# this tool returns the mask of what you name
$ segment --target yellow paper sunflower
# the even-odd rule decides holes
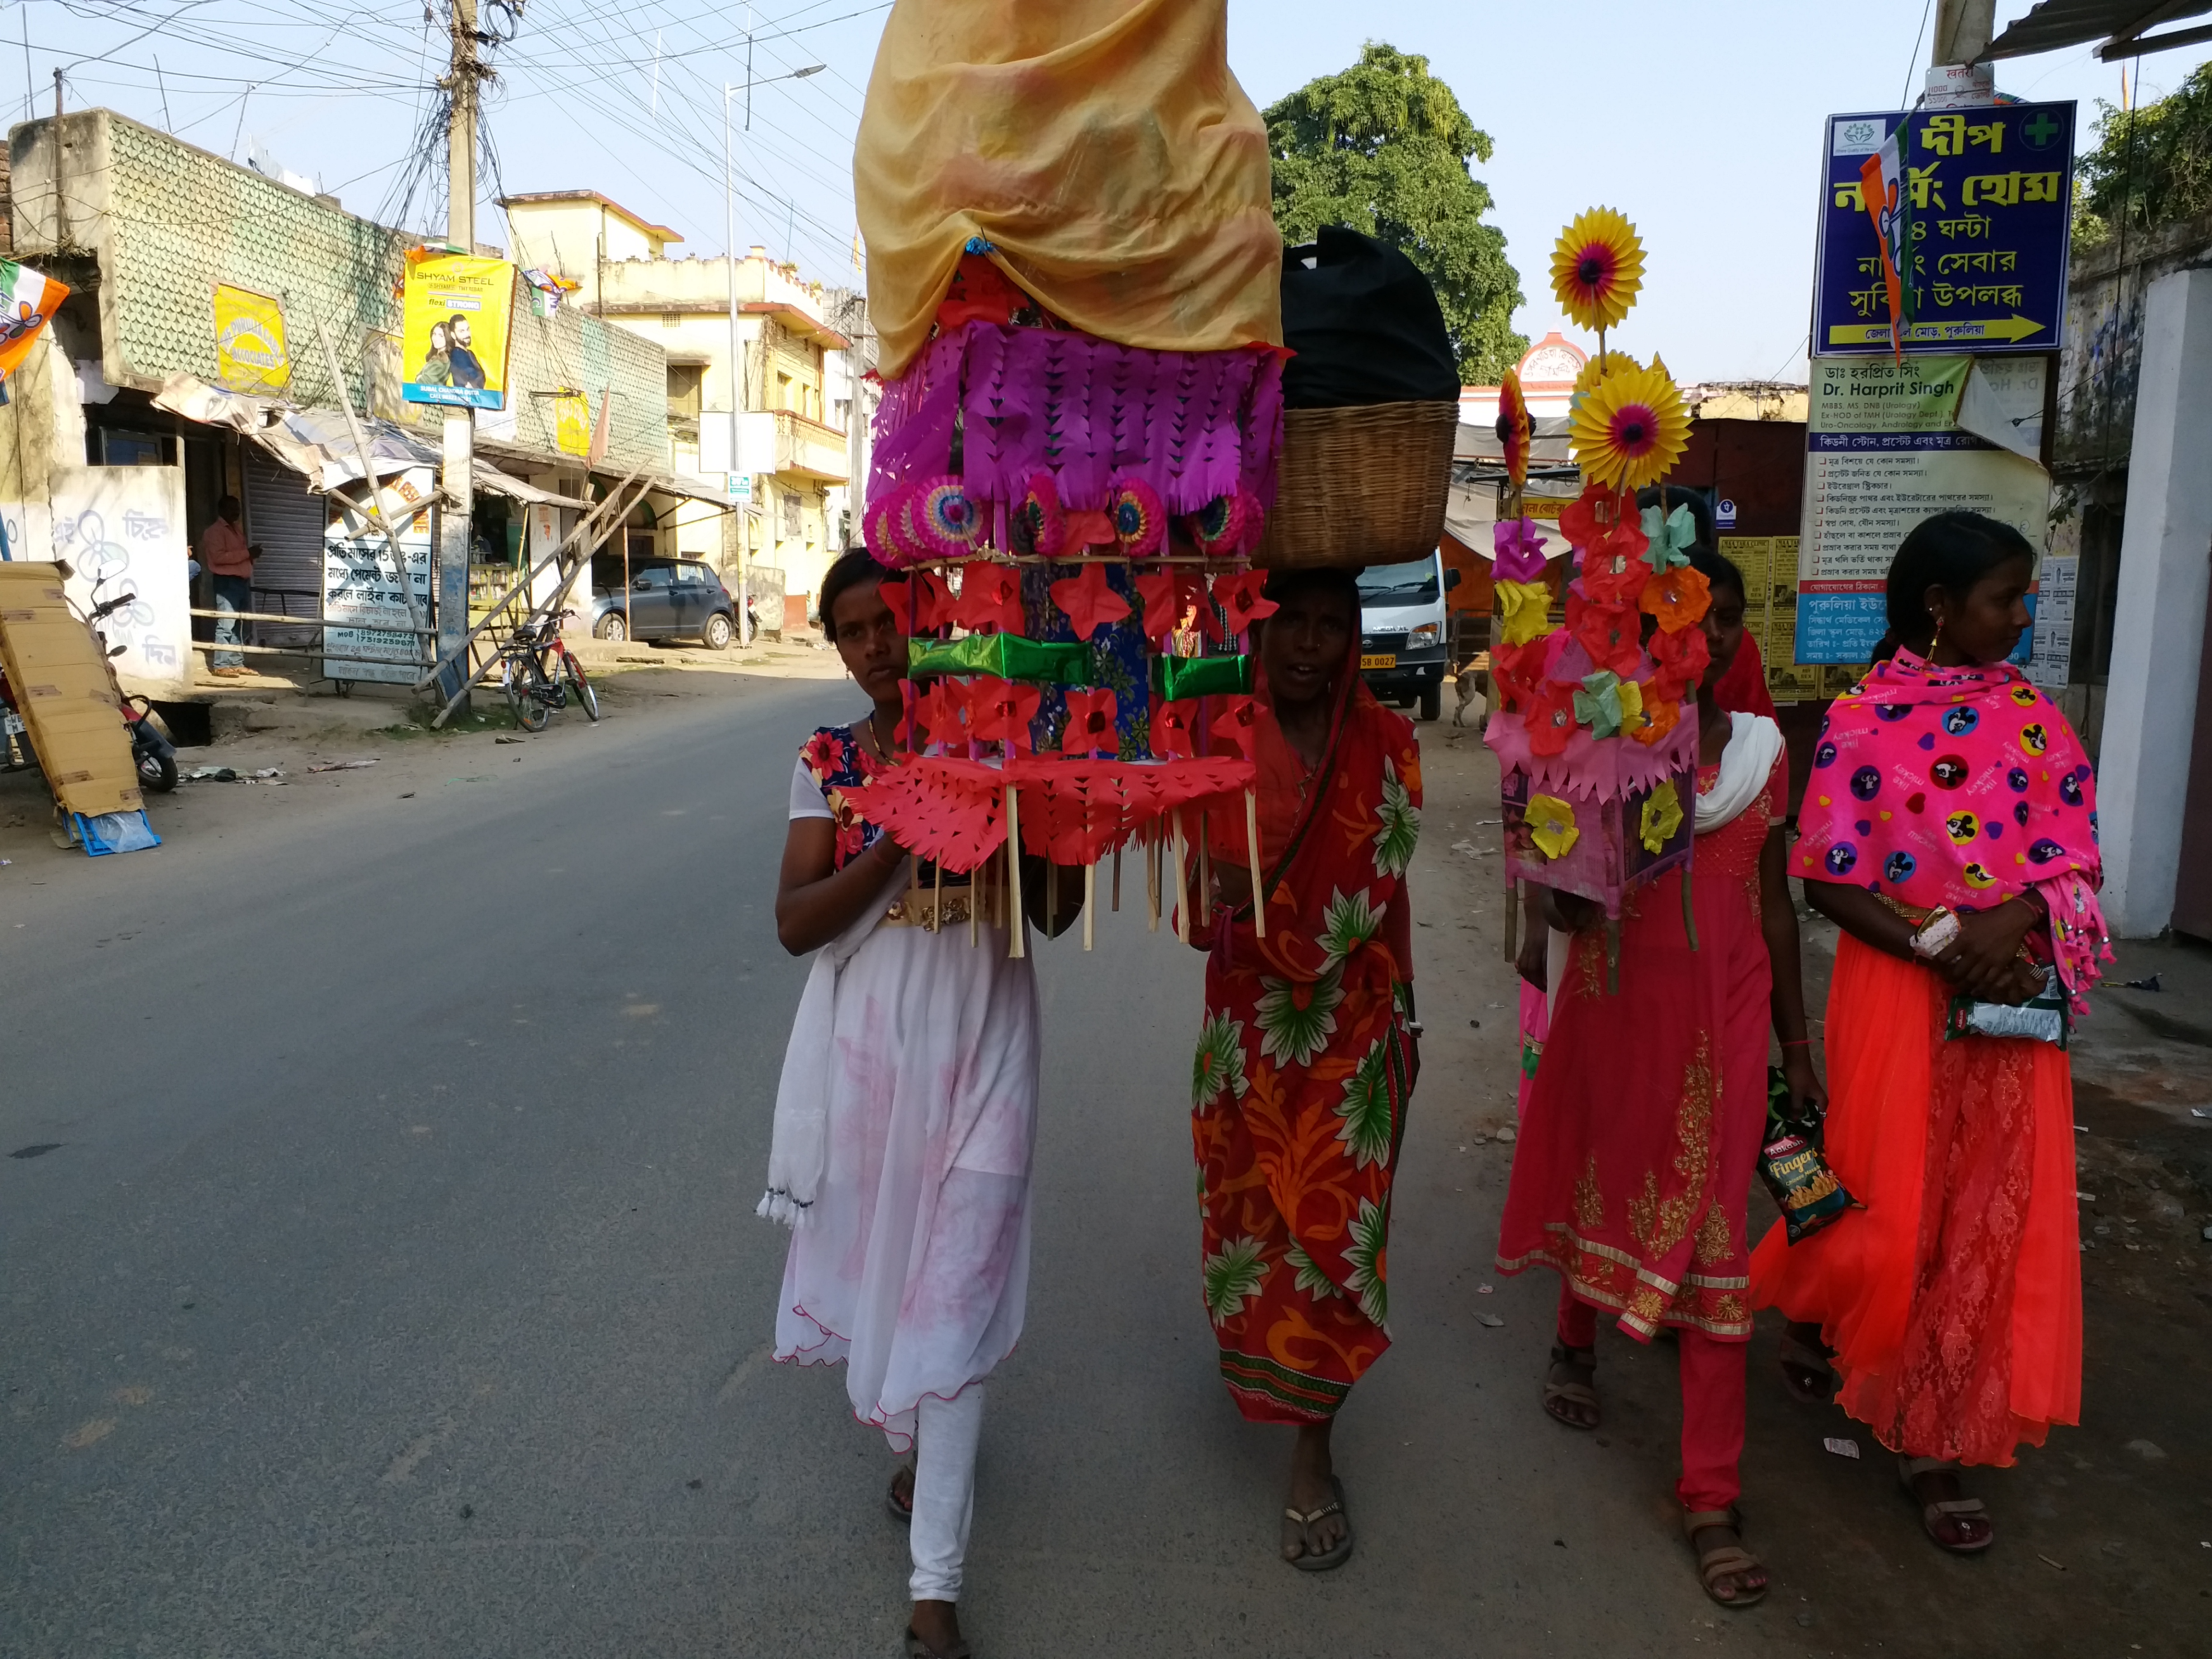
[[[1616,326],[1632,306],[1641,286],[1644,250],[1633,226],[1620,213],[1606,207],[1586,210],[1565,229],[1555,246],[1552,265],[1554,295],[1570,318],[1580,326],[1594,331]]]
[[[1548,861],[1558,861],[1570,852],[1581,836],[1572,805],[1560,798],[1541,793],[1531,794],[1523,811],[1531,841]]]
[[[1509,480],[1516,490],[1525,484],[1532,438],[1532,425],[1516,371],[1507,370],[1501,386],[1496,429],[1502,446]]]
[[[1540,580],[1530,582],[1500,580],[1494,583],[1494,595],[1498,611],[1503,618],[1502,640],[1507,645],[1520,645],[1547,634],[1550,629],[1548,615],[1552,597],[1547,585]]]
[[[1614,489],[1640,489],[1662,478],[1686,448],[1689,422],[1678,390],[1662,368],[1656,365],[1649,370],[1629,366],[1607,373],[1582,400],[1573,414],[1571,437],[1573,455],[1586,476]]]
[[[1670,778],[1662,782],[1644,801],[1639,816],[1639,838],[1646,850],[1656,856],[1680,829],[1684,817],[1677,787]]]

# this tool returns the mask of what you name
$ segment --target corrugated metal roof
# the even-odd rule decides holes
[[[2045,0],[2005,30],[1984,55],[1985,58],[2020,57],[2072,47],[2094,41],[2111,42],[2122,36],[2136,37],[2167,21],[2212,12],[2212,0]],[[2155,50],[2159,40],[2154,34],[2145,45]],[[2124,50],[2107,54],[2117,58],[2131,55]]]

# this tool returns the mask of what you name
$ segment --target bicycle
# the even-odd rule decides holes
[[[597,696],[580,660],[568,650],[561,634],[561,623],[575,613],[566,610],[539,624],[518,627],[501,646],[501,686],[520,729],[535,733],[545,728],[554,710],[568,707],[571,693],[593,723],[602,718]]]

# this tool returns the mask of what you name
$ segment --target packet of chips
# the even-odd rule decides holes
[[[1759,1158],[1759,1173],[1783,1213],[1788,1243],[1792,1244],[1827,1225],[1851,1208],[1863,1208],[1827,1166],[1821,1144],[1823,1127],[1821,1111],[1811,1103],[1794,1101],[1781,1069],[1770,1066],[1767,1120]]]
[[[2045,987],[2025,1004],[2011,1005],[1984,1001],[1965,994],[1954,996],[1949,1002],[1944,1030],[1946,1041],[1972,1036],[2040,1041],[2067,1049],[2070,1040],[2070,1012],[2068,997],[2055,965],[2044,965]]]

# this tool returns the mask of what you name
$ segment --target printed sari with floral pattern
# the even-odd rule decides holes
[[[1410,722],[1382,708],[1347,661],[1328,749],[1309,776],[1270,717],[1256,722],[1262,856],[1268,896],[1260,927],[1250,908],[1218,912],[1206,979],[1206,1015],[1194,1069],[1193,1136],[1203,1219],[1203,1296],[1219,1343],[1222,1376],[1247,1419],[1298,1425],[1328,1420],[1389,1342],[1387,1244],[1393,1178],[1418,1061],[1408,1025],[1410,958],[1405,878],[1418,834],[1421,786],[1418,749]],[[1243,825],[1212,837],[1214,857],[1243,864]]]

